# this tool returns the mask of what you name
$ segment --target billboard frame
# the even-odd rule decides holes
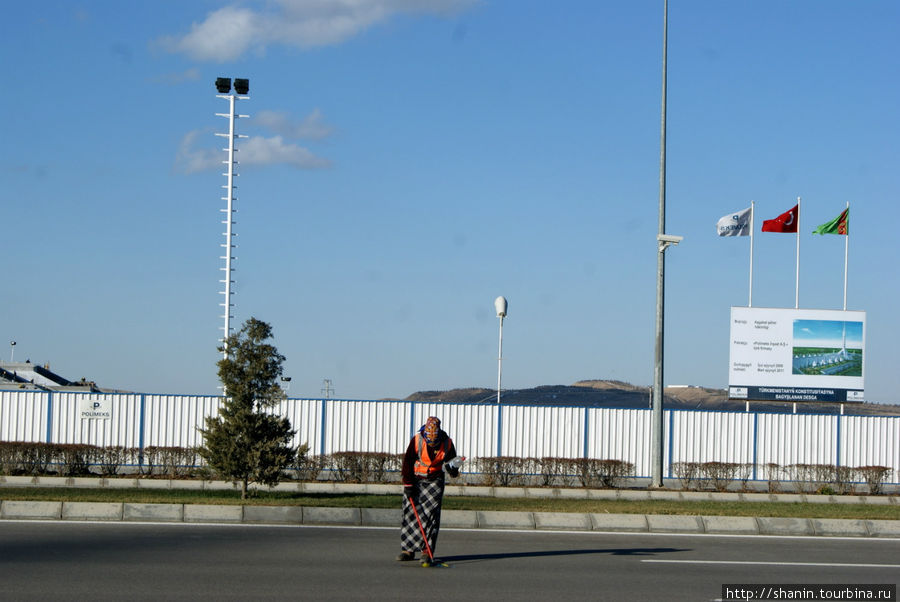
[[[731,307],[729,371],[729,398],[750,401],[819,402],[865,402],[864,378],[865,372],[865,333],[866,313],[861,311],[779,308]]]

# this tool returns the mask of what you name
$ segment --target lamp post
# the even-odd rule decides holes
[[[500,321],[499,334],[498,372],[497,399],[497,403],[500,404],[501,388],[502,362],[502,337],[503,321],[507,314],[507,309],[508,305],[507,300],[502,296],[500,296],[495,299],[494,304],[497,315]]]
[[[664,314],[665,282],[665,251],[669,246],[676,245],[683,240],[683,236],[669,235],[665,234],[666,161],[666,108],[667,84],[667,0],[664,0],[662,78],[659,191],[659,217],[657,241],[658,250],[655,350],[654,382],[652,388],[651,419],[651,488],[662,488],[664,418],[663,414],[664,382],[663,376],[664,356]]]
[[[651,421],[651,488],[662,488],[663,446],[663,367],[664,345],[664,295],[665,273],[665,249],[678,241],[664,241],[665,233],[666,156],[666,105],[667,83],[667,0],[664,0],[663,31],[662,86],[660,149],[659,195],[658,218],[658,255],[655,342],[654,382],[652,388]]]
[[[682,236],[659,234],[657,238],[658,246],[658,290],[656,310],[656,335],[654,383],[652,387],[651,412],[651,488],[662,488],[663,450],[663,441],[664,423],[663,408],[664,382],[663,378],[664,352],[664,283],[665,250],[670,246],[677,245],[683,238]]]
[[[16,345],[16,341],[10,341],[11,351],[11,356],[10,363],[13,363],[14,359],[14,350]]]
[[[218,94],[215,96],[229,101],[229,113],[217,113],[215,115],[229,119],[229,133],[215,133],[219,136],[228,138],[228,148],[222,149],[228,153],[227,161],[223,161],[227,166],[226,178],[227,182],[224,187],[228,193],[221,199],[226,201],[226,208],[220,211],[226,214],[225,219],[222,223],[226,225],[225,242],[221,245],[225,250],[224,255],[219,258],[225,260],[225,265],[222,269],[225,273],[224,279],[220,280],[224,285],[224,301],[220,305],[224,307],[223,346],[223,357],[227,359],[228,353],[227,347],[231,329],[230,323],[232,306],[232,294],[233,250],[236,246],[232,244],[234,219],[233,203],[236,199],[234,191],[235,164],[235,138],[247,138],[247,136],[235,134],[235,118],[248,118],[250,116],[235,114],[235,99],[249,99],[249,79],[234,78],[234,93],[232,93],[232,78],[218,77],[215,82]]]

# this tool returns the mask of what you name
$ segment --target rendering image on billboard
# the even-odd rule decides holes
[[[839,402],[850,401],[864,401],[865,312],[825,310],[732,307],[730,332],[729,393],[731,398],[755,400]]]
[[[825,375],[861,377],[863,356],[862,343],[862,322],[848,322],[817,320],[795,320],[793,327],[793,375]]]

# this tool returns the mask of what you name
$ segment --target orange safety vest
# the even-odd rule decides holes
[[[416,435],[416,449],[418,457],[414,466],[414,472],[417,477],[426,477],[441,472],[444,457],[449,448],[451,442],[449,438],[445,438],[438,447],[434,449],[434,457],[432,460],[428,454],[426,441],[420,433]]]

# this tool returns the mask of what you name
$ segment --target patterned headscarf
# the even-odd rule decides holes
[[[429,445],[434,445],[438,440],[441,422],[437,417],[429,417],[425,422],[425,424],[421,427],[420,432],[423,436]]]

